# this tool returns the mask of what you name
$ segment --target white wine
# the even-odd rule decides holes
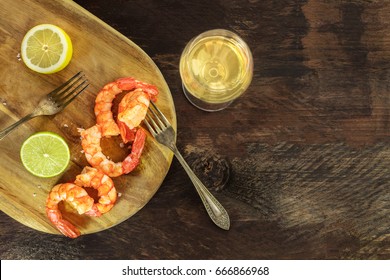
[[[225,30],[213,30],[200,35],[188,44],[182,55],[180,62],[180,72],[185,93],[192,103],[201,102],[203,105],[193,104],[205,107],[203,103],[211,104],[209,106],[228,103],[240,96],[248,87],[252,79],[253,65],[252,56],[248,47],[237,35]]]

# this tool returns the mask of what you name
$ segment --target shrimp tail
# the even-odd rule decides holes
[[[156,101],[157,96],[158,94],[158,90],[156,86],[137,80],[131,77],[123,77],[125,78],[120,78],[116,80],[117,85],[119,89],[124,90],[132,90],[136,88],[142,89],[143,91],[147,93],[152,101]]]
[[[117,85],[119,89],[124,90],[130,90],[134,89],[137,85],[137,80],[131,77],[123,77],[125,78],[120,78],[116,80]]]
[[[96,205],[92,205],[94,206],[88,211],[84,213],[85,215],[93,217],[100,217],[102,214],[100,210],[98,209]]]
[[[135,138],[136,128],[130,129],[125,123],[118,120],[117,122],[118,128],[119,126],[120,133],[123,143],[126,143],[134,141]]]
[[[123,169],[125,174],[127,174],[133,170],[138,166],[142,152],[144,147],[146,136],[146,135],[145,131],[141,128],[139,128],[136,133],[134,141],[132,145],[132,149],[131,153],[123,162]]]
[[[61,233],[68,237],[72,238],[76,238],[81,235],[80,231],[72,224],[68,221],[63,219],[61,214],[58,210],[48,209],[48,207],[46,211],[49,219],[52,223]]]
[[[80,231],[72,224],[66,220],[60,220],[56,225],[56,226],[60,232],[67,236],[71,238],[76,238],[81,235]]]

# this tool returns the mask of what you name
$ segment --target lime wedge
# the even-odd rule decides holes
[[[22,145],[20,153],[22,163],[27,170],[35,176],[47,178],[56,176],[63,172],[68,166],[70,159],[70,153],[68,145],[62,137],[52,132],[38,132],[26,139]]]

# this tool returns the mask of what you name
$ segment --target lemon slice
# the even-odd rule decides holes
[[[21,56],[27,67],[34,71],[41,73],[48,74],[57,72],[65,68],[69,63],[72,57],[73,50],[70,38],[62,28],[51,24],[42,24],[34,27],[27,32],[22,41],[21,48]]]
[[[68,166],[70,159],[70,153],[68,145],[62,137],[57,134],[50,132],[38,132],[26,139],[22,145],[20,153],[22,163],[27,170],[35,176],[48,178],[49,177],[53,177],[63,172]]]

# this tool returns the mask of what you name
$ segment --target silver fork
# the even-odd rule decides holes
[[[6,128],[0,132],[0,141],[14,129],[21,124],[35,117],[43,115],[53,115],[61,111],[71,102],[82,92],[89,86],[88,81],[82,71],[80,71],[66,82],[48,94],[40,100],[37,107],[29,114],[25,116],[17,122]]]
[[[209,191],[191,169],[178,150],[176,146],[176,133],[167,119],[152,101],[147,114],[147,115],[144,121],[150,132],[158,142],[166,146],[172,151],[184,168],[194,185],[210,217],[215,224],[221,228],[227,230],[230,228],[230,221],[228,213],[218,201]]]

